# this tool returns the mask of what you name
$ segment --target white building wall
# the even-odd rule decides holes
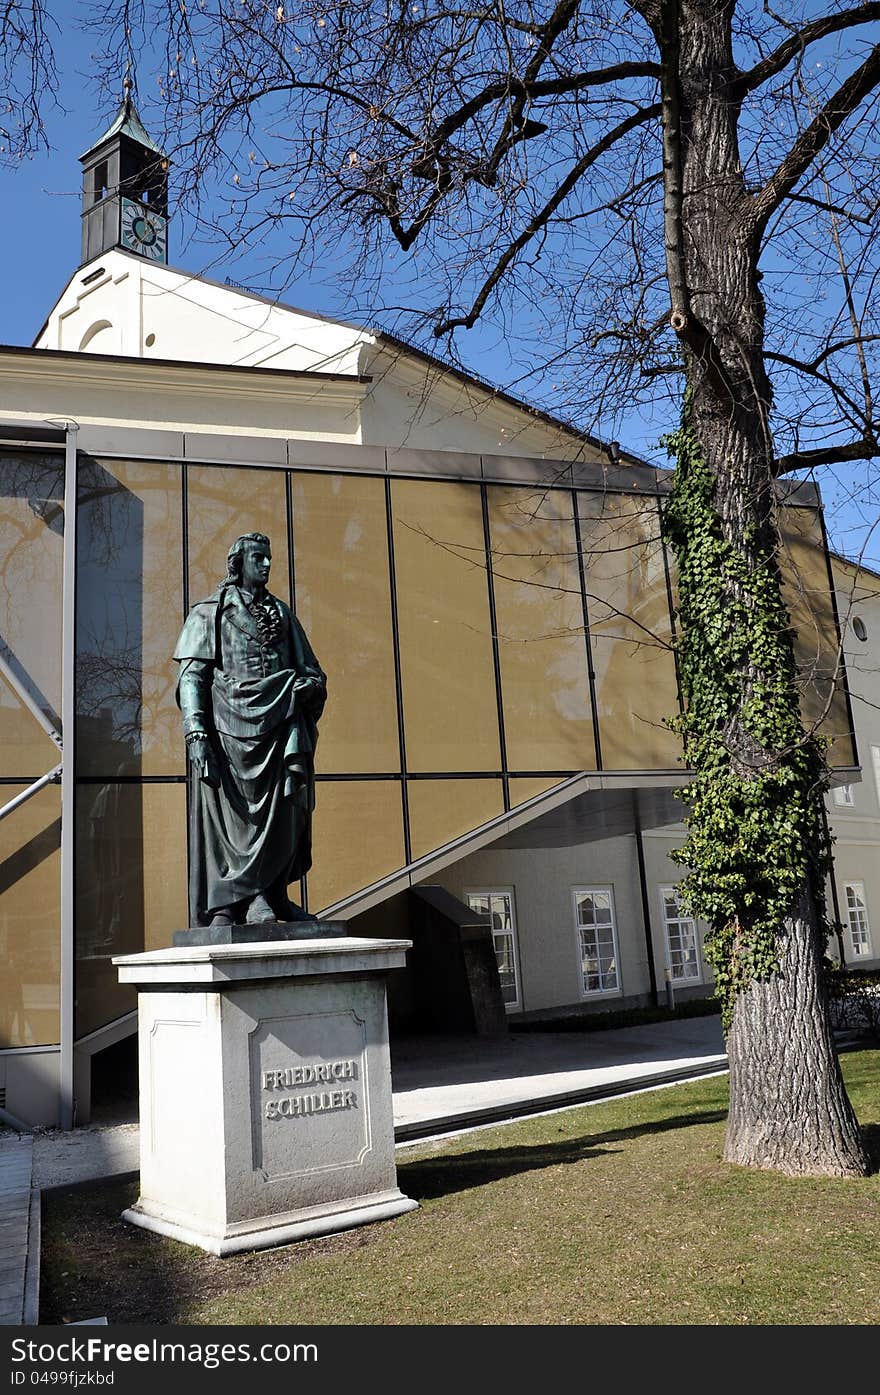
[[[832,559],[835,584],[861,776],[848,787],[852,806],[839,804],[832,789],[826,800],[830,829],[835,839],[834,852],[835,874],[841,919],[844,925],[844,952],[848,963],[875,968],[880,964],[880,577],[858,571],[855,565]],[[873,951],[870,957],[854,957],[850,940],[845,892],[846,882],[860,882],[864,885]],[[854,622],[860,620],[868,637],[859,639]],[[832,940],[831,951],[836,954],[836,945]]]
[[[556,1008],[590,1006],[612,1010],[623,1000],[650,994],[650,981],[635,841],[632,836],[621,836],[574,847],[529,849],[486,849],[459,861],[433,879],[464,901],[469,890],[514,888],[518,943],[522,1011],[528,1013]],[[584,994],[572,894],[574,888],[613,886],[618,941],[620,990],[615,994]],[[662,992],[662,962],[659,958],[659,986]]]

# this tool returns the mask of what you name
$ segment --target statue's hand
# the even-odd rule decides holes
[[[190,738],[187,743],[187,753],[190,761],[202,780],[215,787],[219,787],[220,781],[217,759],[207,735],[199,734]]]

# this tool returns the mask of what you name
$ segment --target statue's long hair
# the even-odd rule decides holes
[[[271,546],[269,538],[260,532],[251,532],[237,538],[230,548],[226,558],[227,574],[220,584],[221,590],[231,585],[239,585],[241,581],[243,563],[242,562],[244,547],[247,542],[255,542],[263,544],[268,548]]]

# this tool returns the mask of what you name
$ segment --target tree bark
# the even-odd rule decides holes
[[[771,393],[763,358],[764,306],[760,290],[759,239],[738,153],[738,106],[731,36],[732,3],[718,5],[718,0],[682,0],[677,9],[678,107],[684,272],[687,301],[679,333],[684,351],[690,402],[689,422],[713,479],[713,502],[723,537],[745,563],[748,576],[780,586],[773,469],[774,450],[769,421]],[[821,967],[824,933],[813,895],[805,888],[788,922],[779,927],[778,971],[768,980],[752,981],[735,1002],[728,1042],[731,1101],[725,1155],[729,1161],[796,1174],[862,1175],[869,1169],[855,1118],[845,1092],[829,1027],[826,992]],[[759,770],[781,768],[788,756],[758,740],[743,712],[763,676],[748,654],[739,675],[739,709],[725,724],[724,739],[731,767],[743,781]],[[731,614],[741,614],[751,588],[730,579]],[[789,702],[799,702],[793,683]]]
[[[726,1161],[798,1175],[861,1176],[868,1171],[858,1126],[844,1087],[832,1041],[821,967],[822,949],[809,893],[805,893],[795,914],[783,930],[780,971],[770,981],[756,982],[738,996],[727,1044],[730,1069],[730,1108],[724,1154]]]

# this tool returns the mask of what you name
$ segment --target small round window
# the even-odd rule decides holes
[[[863,620],[860,616],[855,616],[852,621],[852,628],[854,633],[858,640],[865,642],[868,636],[867,628]]]

